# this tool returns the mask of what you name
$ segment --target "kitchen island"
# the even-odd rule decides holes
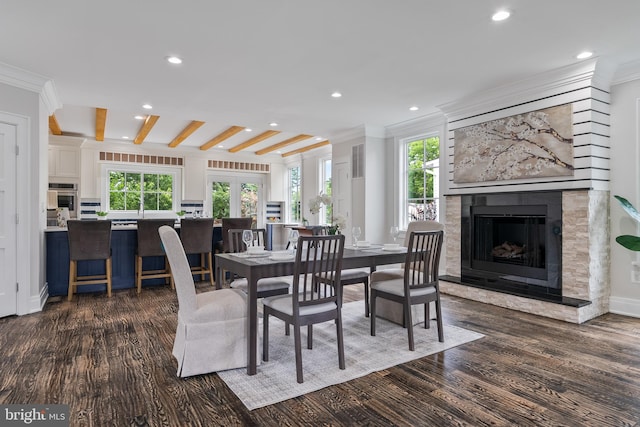
[[[137,225],[112,225],[112,290],[135,288],[135,259],[137,244]],[[48,283],[49,296],[66,296],[68,292],[69,268],[69,250],[67,229],[63,227],[48,227],[45,232],[46,246],[46,279]],[[104,261],[84,261],[78,263],[78,275],[84,275],[104,274]],[[144,257],[143,262],[144,269],[161,269],[164,265],[164,257]],[[78,288],[78,292],[100,292],[106,289],[105,285],[86,285]],[[165,285],[164,279],[148,279],[143,281],[143,286]],[[213,245],[222,239],[221,227],[216,225],[213,234]],[[189,260],[192,265],[199,265],[200,255],[189,255]],[[179,224],[176,228],[179,234]]]

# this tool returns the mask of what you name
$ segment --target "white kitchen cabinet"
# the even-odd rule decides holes
[[[50,181],[60,178],[68,179],[69,178],[79,179],[80,175],[80,149],[76,147],[56,146],[49,146],[49,173]]]

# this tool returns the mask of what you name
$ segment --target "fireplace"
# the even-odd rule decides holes
[[[542,192],[480,194],[462,196],[461,241],[461,281],[466,284],[492,290],[503,291],[525,296],[540,297],[551,300],[560,299],[562,294],[561,268],[562,252],[562,192],[547,191]]]

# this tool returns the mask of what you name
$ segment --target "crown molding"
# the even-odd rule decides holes
[[[624,83],[631,81],[640,79],[640,59],[634,61],[628,62],[620,65],[614,74],[611,84],[611,86]]]
[[[422,116],[385,127],[387,137],[395,137],[393,138],[412,136],[431,131],[435,128],[438,128],[442,126],[446,123],[446,116],[441,112],[436,112]]]
[[[495,88],[473,94],[464,98],[448,103],[437,106],[445,115],[449,121],[467,117],[488,111],[504,108],[557,93],[562,90],[579,85],[588,86],[596,82],[601,85],[603,90],[608,90],[612,73],[612,68],[604,62],[598,65],[598,57],[555,69],[524,79]],[[594,78],[598,69],[599,75]]]
[[[54,84],[52,80],[44,76],[9,65],[10,64],[0,63],[0,83],[2,83],[39,94],[47,109],[49,115],[62,106],[60,101]]]

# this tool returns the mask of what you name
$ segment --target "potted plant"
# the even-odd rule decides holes
[[[108,214],[108,212],[103,211],[99,211],[95,213],[97,214],[98,220],[105,220]]]
[[[178,218],[178,221],[181,221],[185,216],[187,212],[183,210],[179,210],[181,211],[177,211],[176,214]]]
[[[631,235],[623,235],[616,237],[616,242],[628,249],[634,251],[640,251],[640,237]],[[632,218],[638,222],[640,222],[640,214],[628,200],[620,196],[616,195],[614,197],[618,200],[623,208]]]

